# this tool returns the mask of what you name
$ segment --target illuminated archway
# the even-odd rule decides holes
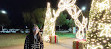
[[[47,8],[45,20],[44,25],[43,33],[43,37],[45,41],[49,40],[49,35],[55,35],[55,26],[56,20],[60,13],[64,11],[65,10],[69,13],[74,20],[76,25],[78,26],[79,30],[77,32],[76,37],[79,39],[83,39],[84,37],[84,29],[86,29],[87,31],[86,25],[87,27],[88,19],[84,17],[81,11],[78,7],[78,6],[75,5],[76,1],[77,0],[60,0],[58,4],[58,9],[55,11],[53,8],[53,13],[51,13],[50,3],[47,3]],[[80,16],[83,16],[82,23],[78,20],[79,15]],[[53,15],[55,16],[52,16]]]

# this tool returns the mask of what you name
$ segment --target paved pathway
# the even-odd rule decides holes
[[[74,39],[72,38],[69,39],[58,40],[60,41],[58,42],[60,43],[56,44],[44,43],[44,49],[72,49],[72,43]],[[17,46],[13,46],[4,48],[0,48],[1,49],[23,49],[24,45],[19,45]]]
[[[24,45],[23,44],[21,45],[13,46],[1,48],[0,49],[24,49]]]
[[[59,42],[60,43],[56,44],[45,43],[46,46],[44,46],[44,49],[72,49],[72,44],[74,39],[72,38],[68,39],[59,40]]]

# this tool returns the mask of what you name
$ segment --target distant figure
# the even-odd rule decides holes
[[[38,26],[34,24],[33,27],[30,32],[29,35],[28,34],[25,40],[24,49],[43,49],[44,45],[43,46],[43,41],[41,36],[41,32],[40,34]]]

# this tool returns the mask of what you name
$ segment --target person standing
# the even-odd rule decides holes
[[[30,32],[26,37],[24,45],[24,49],[43,49],[44,45],[43,46],[43,41],[41,35],[42,34],[38,31],[40,31],[38,26],[34,24],[33,27]]]

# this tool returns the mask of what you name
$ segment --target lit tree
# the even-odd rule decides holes
[[[45,20],[44,25],[44,30],[43,28],[44,34],[43,35],[45,40],[47,40],[45,41],[49,40],[48,36],[49,37],[48,35],[55,35],[55,22],[57,17],[53,17],[51,12],[50,3],[46,4],[48,5],[47,8]]]
[[[99,49],[97,48],[104,49],[111,49],[111,40],[110,42],[111,38],[111,29],[110,31],[111,27],[111,0],[92,0],[91,9],[90,8],[89,19],[89,23],[87,36],[87,40],[88,44],[87,45],[87,49]]]

